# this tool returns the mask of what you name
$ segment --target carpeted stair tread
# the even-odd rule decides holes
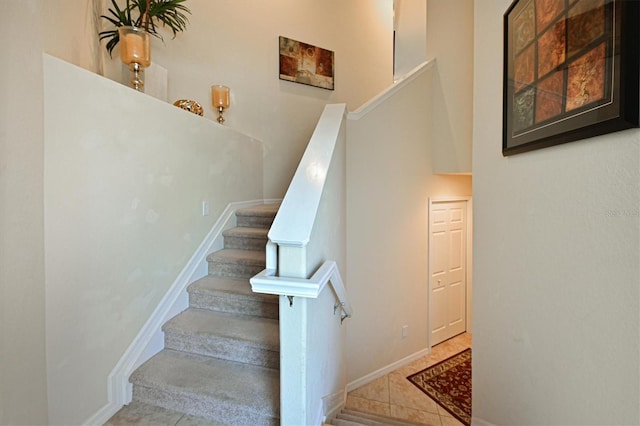
[[[251,290],[251,285],[247,279],[243,279],[230,277],[219,277],[207,275],[189,285],[187,289],[189,293],[213,294],[224,293],[231,295],[235,297],[250,300],[259,300],[272,303],[278,303],[278,295],[255,293]]]
[[[242,418],[250,424],[276,424],[279,416],[279,371],[262,367],[222,360],[215,358],[165,349],[152,358],[135,371],[130,380],[134,385],[134,400],[140,401],[178,411],[219,421],[225,424],[232,424]]]
[[[207,255],[208,269],[210,275],[219,276],[223,276],[241,278],[250,278],[264,269],[266,255],[264,250],[259,251],[236,249],[223,249]]]
[[[279,204],[269,204],[249,208],[241,209],[236,212],[236,222],[238,227],[255,227],[270,228],[279,207]]]
[[[264,251],[268,240],[267,234],[269,230],[266,228],[240,227],[234,227],[223,232],[224,240],[224,248],[231,249],[253,250],[260,251]]]
[[[268,229],[264,228],[238,227],[234,227],[224,231],[223,234],[224,237],[239,237],[261,239],[267,239]]]
[[[278,320],[197,309],[189,308],[167,322],[163,327],[165,334],[165,347],[172,349],[272,368],[279,368],[279,325]]]
[[[402,419],[369,413],[362,412],[354,410],[343,409],[336,417],[334,423],[336,425],[338,420],[341,420],[369,426],[425,426],[420,423],[417,423]]]
[[[252,207],[244,208],[240,209],[236,211],[236,216],[252,216],[271,217],[275,217],[280,206],[279,202],[272,204],[265,204]]]
[[[223,249],[207,255],[207,262],[234,263],[249,265],[255,265],[257,266],[264,265],[266,256],[265,251],[242,250],[238,249]]]
[[[248,315],[259,316],[275,319],[279,318],[279,296],[256,293],[253,292],[248,279],[227,277],[219,277],[208,275],[191,284],[188,288],[190,306],[198,308]]]

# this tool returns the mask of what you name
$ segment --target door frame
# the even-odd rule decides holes
[[[431,224],[432,208],[434,204],[453,202],[465,202],[466,210],[466,250],[465,271],[466,328],[466,332],[472,333],[472,297],[473,293],[472,276],[472,264],[473,248],[472,244],[473,218],[473,202],[471,196],[440,196],[438,197],[429,197],[428,202],[427,227],[427,281],[426,285],[427,293],[427,304],[428,308],[427,317],[427,347],[431,350],[431,329],[430,325],[431,303],[431,294],[430,281],[432,267],[431,262]]]

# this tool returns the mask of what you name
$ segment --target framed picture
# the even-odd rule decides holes
[[[334,90],[334,52],[305,43],[284,37],[279,36],[279,79],[314,86],[330,90]]]
[[[502,155],[510,155],[639,126],[639,109],[640,3],[636,0],[515,0],[504,15],[503,143]]]

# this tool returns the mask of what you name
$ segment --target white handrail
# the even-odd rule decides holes
[[[346,112],[346,104],[332,104],[326,106],[307,147],[285,196],[268,235],[269,239],[275,243],[280,245],[284,244],[289,246],[302,247],[306,246],[309,242],[331,160],[335,147],[335,143],[341,131],[341,124]]]
[[[308,279],[303,279],[273,276],[276,270],[268,268],[259,273],[250,279],[253,292],[269,294],[282,295],[294,297],[317,298],[329,282],[338,302],[335,307],[340,307],[344,314],[343,318],[352,316],[352,309],[347,299],[345,287],[336,262],[332,261],[325,261],[317,271]]]

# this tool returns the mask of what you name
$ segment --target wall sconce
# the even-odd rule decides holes
[[[230,103],[230,91],[229,87],[221,85],[215,85],[211,87],[212,91],[212,101],[214,108],[218,110],[218,123],[223,124],[225,120],[223,116],[224,109],[229,107]]]
[[[118,29],[119,33],[120,47],[120,56],[123,63],[129,67],[133,74],[133,78],[129,83],[135,90],[143,92],[144,83],[142,77],[142,73],[144,72],[144,68],[149,66],[151,62],[150,55],[150,34],[141,28],[128,26],[123,26]]]

